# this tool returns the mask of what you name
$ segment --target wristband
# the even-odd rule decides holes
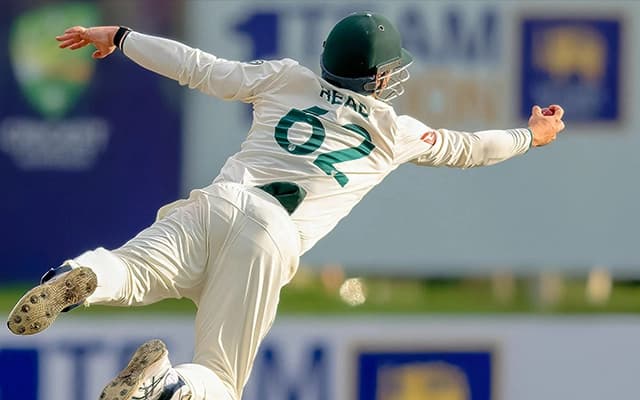
[[[530,129],[532,128],[527,127],[526,129],[529,131],[531,139],[529,144],[529,148],[535,147],[533,145],[534,135],[532,130]]]
[[[115,35],[114,34],[113,44],[121,50],[124,43],[124,41],[126,37],[131,31],[131,29],[127,27],[121,26],[120,26],[117,31]]]

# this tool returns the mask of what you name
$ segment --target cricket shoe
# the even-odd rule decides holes
[[[168,357],[168,350],[161,340],[155,339],[145,343],[138,348],[128,364],[103,390],[99,400],[188,400],[192,398],[190,388],[172,367]]]
[[[80,305],[94,292],[97,286],[97,278],[93,271],[85,267],[72,268],[68,263],[59,267],[50,269],[42,278],[40,284],[28,291],[17,303],[9,315],[7,325],[10,331],[18,335],[29,335],[38,333],[49,327],[61,312],[67,311]]]

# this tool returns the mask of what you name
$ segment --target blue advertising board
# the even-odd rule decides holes
[[[142,69],[117,52],[104,60],[93,60],[90,46],[74,52],[59,49],[55,37],[71,26],[100,24],[102,12],[97,2],[56,3],[33,8],[33,4],[11,1],[0,16],[0,172],[3,194],[0,200],[2,219],[0,234],[0,282],[36,279],[47,269],[86,250],[101,246],[113,249],[153,222],[157,208],[179,196],[181,118],[175,97],[180,87],[170,81]]]
[[[31,348],[0,348],[0,363],[3,367],[2,379],[0,377],[0,400],[10,400],[14,399],[31,400],[38,400],[39,378],[39,354],[37,349]]]
[[[618,122],[621,118],[621,90],[622,24],[619,19],[611,18],[546,17],[542,18],[526,17],[521,22],[521,41],[522,57],[520,86],[521,90],[520,117],[528,118],[532,105],[563,104],[567,121],[584,123],[601,122]]]
[[[468,350],[442,348],[406,350],[380,349],[373,351],[364,350],[357,353],[357,386],[358,394],[356,398],[360,400],[397,400],[430,399],[488,400],[496,399],[493,386],[494,358],[492,348],[481,348]]]

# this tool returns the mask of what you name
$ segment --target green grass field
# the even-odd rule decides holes
[[[582,313],[640,313],[640,282],[614,282],[608,297],[597,302],[588,300],[585,281],[580,279],[566,279],[546,289],[533,279],[514,279],[501,285],[490,279],[413,280],[384,278],[364,278],[366,301],[359,306],[351,306],[341,299],[338,288],[342,280],[337,281],[303,270],[296,277],[282,292],[279,314],[321,314],[402,313],[406,314],[429,313],[470,314],[493,313],[534,313],[549,314]],[[194,313],[195,307],[188,299],[167,300],[149,306],[130,308],[95,306],[80,312],[119,313]],[[16,302],[29,287],[25,285],[0,287],[0,309],[6,315]]]

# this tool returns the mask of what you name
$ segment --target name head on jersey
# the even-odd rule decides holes
[[[409,74],[407,68],[413,61],[411,54],[401,46],[400,34],[387,18],[381,15],[368,12],[360,12],[348,16],[337,23],[332,29],[323,45],[324,49],[321,58],[322,77],[332,84],[361,94],[374,95],[380,100],[389,101],[401,95],[404,91],[402,83],[408,80]]]
[[[349,95],[340,92],[334,89],[326,88],[322,86],[319,96],[331,104],[336,105],[343,105],[352,109],[363,117],[368,119],[369,113],[366,104],[360,102],[353,97]]]

